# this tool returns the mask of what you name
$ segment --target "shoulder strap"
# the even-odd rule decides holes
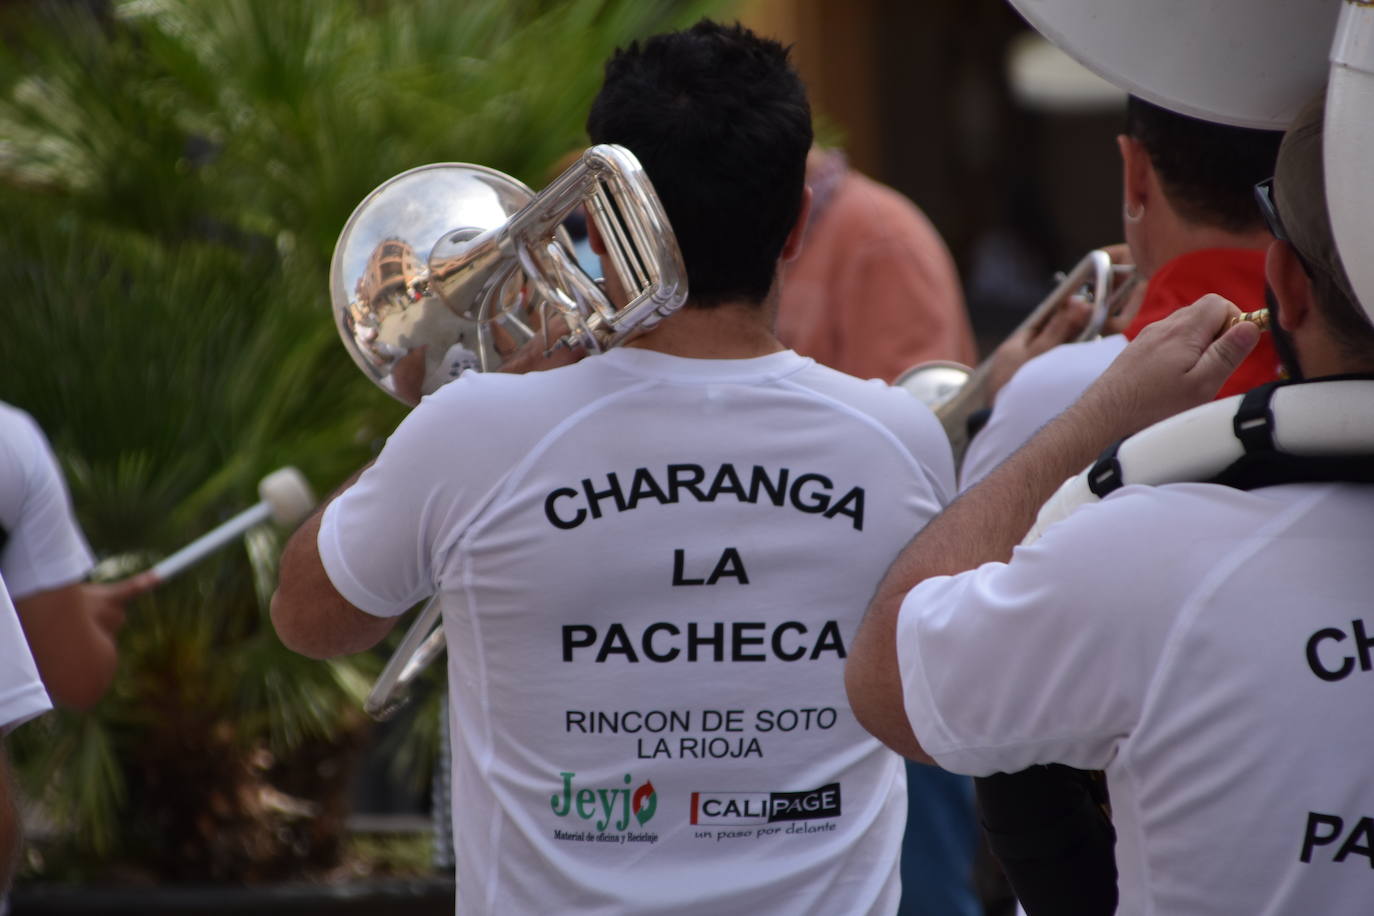
[[[1245,490],[1296,482],[1333,482],[1374,483],[1374,376],[1349,375],[1300,382],[1284,381],[1266,384],[1246,394],[1212,402],[1173,417],[1109,446],[1089,468],[1067,480],[1042,508],[1022,544],[1033,543],[1045,529],[1084,504],[1095,501],[1128,484],[1156,485],[1185,482],[1215,483]]]
[[[1274,394],[1285,382],[1276,382],[1257,387],[1244,395],[1233,419],[1233,431],[1245,451],[1242,456],[1206,481],[1244,490],[1249,490],[1286,483],[1307,482],[1333,482],[1374,483],[1374,451],[1355,444],[1350,452],[1331,454],[1298,454],[1282,450],[1275,442]]]

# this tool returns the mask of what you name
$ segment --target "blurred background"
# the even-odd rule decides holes
[[[825,138],[844,146],[853,166],[909,196],[936,225],[956,260],[979,346],[985,354],[1010,331],[1038,297],[1048,293],[1054,271],[1070,269],[1088,250],[1120,239],[1120,166],[1113,139],[1123,126],[1125,94],[1081,67],[1030,29],[1005,0],[749,0],[733,7],[743,22],[792,44]]]
[[[141,569],[257,500],[256,482],[273,467],[296,464],[323,494],[371,456],[403,412],[354,368],[332,325],[327,274],[334,243],[350,211],[381,181],[416,165],[449,159],[481,163],[541,188],[586,140],[582,124],[605,58],[618,44],[708,15],[735,19],[789,43],[812,94],[821,139],[844,149],[852,166],[910,196],[929,216],[953,252],[980,349],[987,354],[1083,253],[1120,237],[1120,181],[1115,144],[1125,98],[1040,42],[1001,0],[0,0],[0,398],[30,411],[46,431],[62,463],[80,520],[108,578]],[[116,686],[91,714],[50,714],[11,737],[34,833],[14,914],[56,911],[49,885],[253,884],[302,877],[357,879],[431,874],[429,840],[385,824],[424,824],[435,751],[438,687],[433,683],[400,719],[378,729],[359,705],[387,652],[321,665],[280,648],[265,618],[283,532],[266,527],[131,606]]]

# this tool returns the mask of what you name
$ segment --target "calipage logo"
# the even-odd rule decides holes
[[[693,792],[691,796],[691,825],[747,825],[777,822],[833,818],[841,815],[841,792],[839,783],[831,783],[813,790],[798,792]]]
[[[630,773],[625,774],[623,780],[625,787],[606,788],[602,787],[580,787],[575,784],[576,773],[563,771],[560,775],[562,782],[562,790],[550,797],[553,813],[560,817],[572,816],[585,821],[593,821],[596,830],[626,830],[631,824],[632,818],[640,827],[652,819],[656,810],[657,794],[651,782],[647,780],[632,791],[629,787],[633,780]]]

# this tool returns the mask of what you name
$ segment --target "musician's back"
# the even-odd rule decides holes
[[[1052,526],[1010,565],[989,565],[968,576],[925,585],[915,593],[926,607],[959,597],[959,617],[929,623],[905,618],[907,654],[918,650],[941,725],[928,727],[923,746],[948,767],[973,773],[1012,772],[1045,759],[1107,772],[1116,831],[1121,913],[1331,913],[1360,911],[1367,901],[1374,844],[1374,742],[1367,725],[1374,629],[1369,597],[1374,591],[1374,487],[1351,484],[1289,484],[1246,492],[1208,483],[1126,488]],[[980,672],[1022,669],[1028,674],[990,679]],[[956,662],[942,648],[941,641],[965,648]],[[911,712],[919,734],[929,708]],[[978,705],[959,701],[976,692]]]
[[[621,348],[568,368],[522,376],[468,375],[433,395],[398,428],[378,462],[326,515],[320,549],[335,581],[392,584],[378,610],[438,585],[444,605],[453,701],[455,842],[460,912],[567,912],[892,913],[905,803],[901,761],[858,727],[843,696],[842,663],[871,587],[905,540],[937,511],[954,490],[948,446],[933,415],[893,388],[850,378],[788,351],[745,360],[696,360]],[[477,448],[470,434],[515,413],[527,421]],[[424,546],[415,566],[416,518]]]

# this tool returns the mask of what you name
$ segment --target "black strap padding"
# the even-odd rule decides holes
[[[1243,490],[1249,490],[1290,483],[1317,482],[1337,482],[1374,484],[1374,454],[1331,456],[1313,456],[1295,455],[1276,450],[1248,453],[1205,482],[1219,484]]]
[[[1269,383],[1250,390],[1243,397],[1232,422],[1233,433],[1240,441],[1246,453],[1272,451],[1275,447],[1273,438],[1274,420],[1271,404],[1274,392],[1280,387],[1279,383]]]
[[[971,439],[979,433],[986,425],[990,419],[992,414],[992,410],[989,406],[971,412],[966,419],[966,433],[968,438]]]
[[[1274,392],[1288,384],[1303,384],[1290,379],[1261,385],[1245,394],[1233,420],[1233,431],[1246,450],[1243,456],[1204,482],[1224,485],[1243,490],[1250,490],[1289,483],[1320,482],[1374,483],[1374,453],[1350,453],[1339,455],[1300,455],[1282,451],[1274,441],[1274,419],[1271,405]],[[1316,382],[1370,379],[1368,375],[1347,375],[1310,380]]]
[[[1000,864],[1028,916],[1110,916],[1118,905],[1114,854],[1115,834],[1107,810],[1106,784],[1101,774],[1051,763],[1010,774],[1002,773],[974,779],[980,819],[990,850]]]
[[[1088,473],[1087,482],[1090,491],[1101,499],[1123,485],[1122,470],[1117,454],[1123,440],[1118,440],[1107,447],[1101,454]]]
[[[1275,422],[1271,403],[1277,390],[1288,385],[1307,383],[1288,379],[1265,384],[1252,389],[1243,396],[1232,421],[1233,433],[1243,446],[1245,454],[1213,476],[1198,482],[1219,484],[1242,490],[1250,490],[1289,483],[1318,482],[1374,483],[1374,452],[1313,456],[1288,453],[1279,449],[1274,440]],[[1120,464],[1116,457],[1121,441],[1106,449],[1088,474],[1087,483],[1092,493],[1100,498],[1123,485]],[[1312,382],[1372,379],[1370,375],[1345,375],[1308,380]]]

